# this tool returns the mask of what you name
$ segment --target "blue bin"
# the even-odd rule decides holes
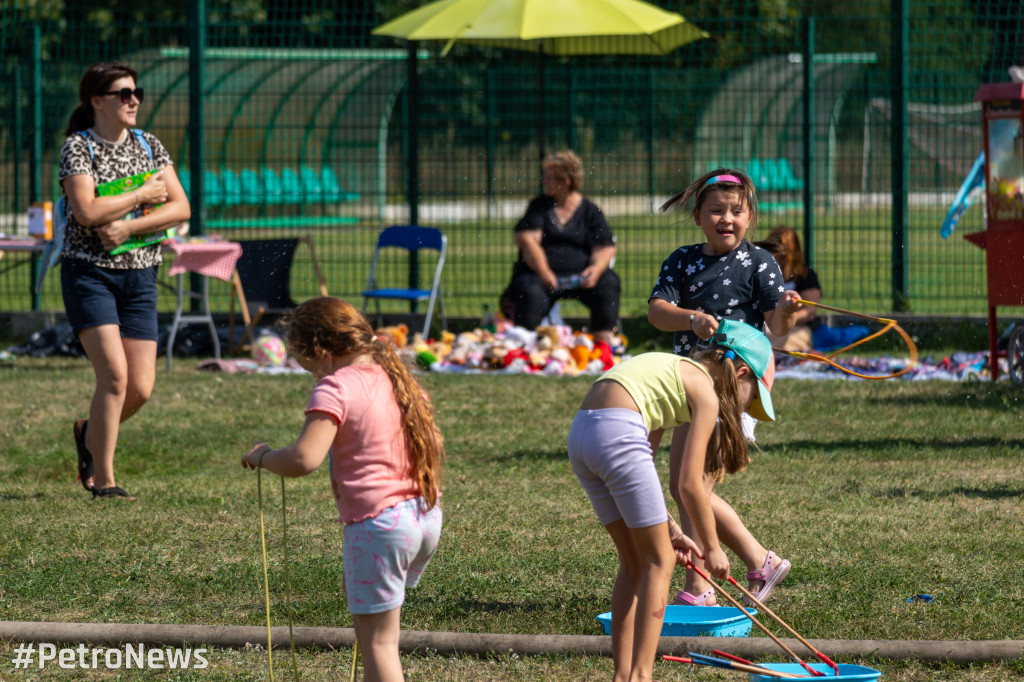
[[[668,605],[666,611],[661,636],[682,636],[743,637],[750,633],[753,622],[736,607],[708,606]],[[606,634],[611,634],[611,613],[607,612],[596,616]],[[756,609],[748,609],[749,614],[756,615]]]
[[[825,681],[868,682],[879,679],[881,675],[880,671],[864,666],[849,664],[837,664],[838,675],[832,674],[836,672],[828,665],[824,663],[812,663],[808,662],[808,666],[816,671],[824,673],[826,677],[810,677],[805,669],[799,663],[765,663],[757,665],[779,672],[783,672],[806,676],[805,679],[812,679]],[[777,682],[779,678],[750,672],[749,677],[750,682]]]

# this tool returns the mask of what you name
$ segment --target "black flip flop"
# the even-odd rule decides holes
[[[82,419],[74,423],[73,429],[77,452],[78,462],[78,476],[83,486],[87,490],[93,490],[93,487],[86,481],[94,477],[94,470],[93,459],[91,453],[88,449],[85,442],[88,419]]]
[[[128,500],[135,500],[136,498],[123,489],[117,486],[113,486],[108,488],[98,489],[92,489],[92,494],[93,498],[106,498],[111,497],[124,498]]]

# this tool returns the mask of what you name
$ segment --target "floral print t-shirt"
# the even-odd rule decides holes
[[[695,310],[713,315],[718,320],[729,319],[742,321],[764,332],[765,327],[764,312],[774,310],[785,289],[780,268],[769,252],[744,240],[736,249],[720,256],[710,256],[703,253],[703,243],[683,246],[674,251],[664,262],[649,299],[662,299],[678,307]],[[686,356],[693,351],[699,339],[692,330],[674,332],[674,353]]]

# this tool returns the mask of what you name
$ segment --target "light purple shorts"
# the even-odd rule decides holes
[[[647,431],[640,413],[618,407],[599,410],[578,410],[571,427],[568,443],[569,460],[581,484],[588,495],[602,525],[607,525],[621,518],[629,528],[645,528],[667,521],[667,513],[662,486],[651,453]]]
[[[350,612],[354,614],[367,614],[382,613],[399,607],[404,603],[405,589],[417,585],[425,567],[436,550],[442,525],[442,508],[437,504],[429,511],[425,511],[425,501],[421,497],[401,502],[384,510],[374,517],[346,525],[343,534],[343,556],[346,594]]]

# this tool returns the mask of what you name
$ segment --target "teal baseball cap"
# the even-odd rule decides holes
[[[709,341],[712,346],[719,346],[731,350],[749,366],[757,378],[758,393],[754,398],[748,410],[750,415],[761,421],[774,421],[775,417],[770,392],[773,384],[775,368],[774,355],[770,343],[764,333],[745,323],[733,320],[721,320],[714,334]]]

